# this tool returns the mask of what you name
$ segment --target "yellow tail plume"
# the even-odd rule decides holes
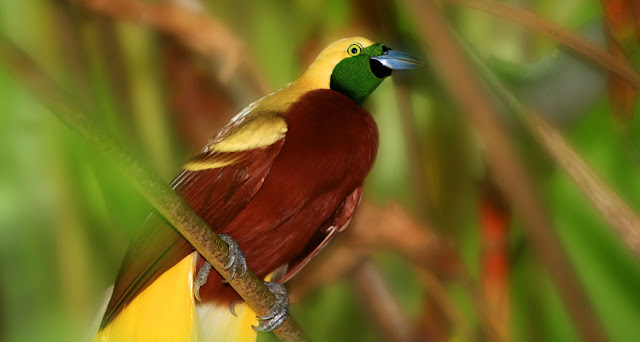
[[[232,315],[227,304],[222,306],[209,303],[204,304],[196,303],[193,294],[193,277],[196,265],[196,254],[195,251],[162,275],[144,291],[137,296],[133,302],[129,305],[106,327],[94,337],[93,342],[199,342],[256,342],[256,334],[250,326],[257,323],[255,313],[244,303],[236,306],[235,310],[237,317]]]

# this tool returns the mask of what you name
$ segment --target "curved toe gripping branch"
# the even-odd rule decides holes
[[[224,267],[225,271],[230,269],[231,273],[225,281],[227,283],[231,281],[235,276],[237,271],[240,269],[241,271],[239,275],[242,277],[246,274],[247,270],[246,258],[240,249],[236,241],[226,234],[219,234],[220,238],[228,244],[228,253],[227,257],[229,261]],[[205,261],[205,262],[198,272],[198,273],[194,282],[194,297],[200,302],[202,302],[199,292],[200,288],[206,284],[212,267],[209,262]],[[231,311],[235,314],[232,306]]]
[[[241,269],[240,276],[241,278],[246,274],[247,270],[247,266],[246,259],[244,255],[240,249],[237,242],[231,238],[231,236],[224,234],[219,234],[220,238],[226,242],[229,246],[228,255],[229,262],[225,266],[226,271],[227,270],[231,269],[231,273],[229,277],[226,281],[227,283],[233,280],[238,269]]]
[[[207,281],[210,272],[212,268],[211,264],[207,261],[205,261],[205,262],[198,272],[197,276],[194,282],[194,295],[198,302],[202,302],[202,300],[199,293],[201,287],[205,285]]]
[[[265,286],[273,293],[276,299],[275,303],[267,313],[266,315],[257,317],[260,321],[258,326],[252,326],[255,331],[264,332],[273,331],[282,325],[288,315],[289,309],[289,300],[287,291],[285,285],[275,282],[264,282]],[[240,277],[244,276],[247,270],[246,258],[240,249],[236,241],[226,234],[219,234],[220,238],[224,240],[229,246],[228,256],[229,262],[224,266],[227,270],[231,269],[231,273],[226,282],[230,282],[234,277],[237,271],[240,269]],[[206,284],[210,272],[213,267],[206,261],[198,272],[194,284],[195,288],[194,295],[198,301],[202,301],[199,294],[199,289]],[[234,308],[236,303],[232,303],[230,307],[231,314],[236,315]]]
[[[258,326],[253,326],[253,330],[263,332],[275,330],[283,323],[287,316],[289,311],[289,299],[286,287],[282,284],[275,282],[264,282],[265,286],[273,293],[276,298],[276,302],[272,308],[268,311],[267,315],[257,317],[260,321]]]

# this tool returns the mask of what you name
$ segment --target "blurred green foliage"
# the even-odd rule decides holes
[[[55,118],[0,64],[0,341],[65,341],[86,340],[106,289],[113,281],[128,242],[151,209],[113,165]],[[129,23],[116,22],[117,41],[122,46],[131,99],[131,113],[121,113],[116,99],[117,91],[108,81],[107,60],[97,32],[100,18],[63,1],[45,0],[18,1],[0,0],[0,31],[37,60],[82,105],[117,138],[126,142],[138,155],[169,182],[189,154],[175,129],[175,119],[168,115],[166,76],[162,74],[160,57],[166,38],[147,28]],[[374,114],[380,128],[381,143],[377,163],[367,182],[367,197],[381,204],[394,199],[416,214],[426,210],[444,230],[439,233],[454,239],[475,280],[479,278],[480,252],[474,183],[484,178],[480,144],[429,70],[422,70],[409,79],[417,133],[420,140],[424,167],[430,208],[417,208],[409,168],[410,161],[392,81],[386,81],[365,105]],[[548,160],[517,128],[513,138],[522,145],[523,157],[536,176],[558,232],[612,341],[634,341],[640,333],[640,265],[565,174]],[[368,25],[361,1],[306,1],[206,2],[207,10],[246,42],[249,52],[274,90],[297,78],[309,61],[303,56],[314,55],[324,44],[347,35],[359,34],[378,41],[392,37],[380,27]],[[555,290],[524,237],[516,215],[511,238],[511,329],[514,341],[575,341],[579,339]],[[581,155],[637,212],[640,207],[640,178],[637,152],[618,134],[611,120],[605,93],[601,91],[587,110],[577,113],[565,133]],[[383,340],[347,278],[311,294],[291,311],[315,341],[368,341]],[[461,9],[450,14],[456,28],[485,57],[496,57],[522,68],[554,54],[556,42],[531,33],[513,23]],[[382,252],[375,258],[410,319],[419,318],[425,293],[407,261],[391,252]],[[532,0],[526,2],[529,9],[575,31],[601,19],[600,2]],[[60,10],[66,7],[74,15],[82,48],[80,52],[87,65],[76,65],[68,59],[73,40],[61,26]],[[415,31],[401,2],[394,17],[388,18],[402,36],[403,49],[419,54]],[[477,329],[478,318],[464,289],[450,283],[450,296],[471,326]],[[270,335],[263,335],[261,341],[276,339]],[[238,110],[247,103],[236,103]]]

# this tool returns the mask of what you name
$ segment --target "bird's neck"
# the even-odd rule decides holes
[[[256,105],[253,110],[267,110],[267,111],[283,113],[285,112],[304,95],[309,92],[320,89],[329,89],[329,84],[327,80],[326,84],[319,81],[307,72],[302,77],[279,90],[263,97],[255,103]]]

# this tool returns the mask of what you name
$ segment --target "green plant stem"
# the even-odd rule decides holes
[[[0,35],[0,64],[31,92],[62,121],[81,135],[92,146],[106,157],[116,163],[143,197],[195,248],[225,279],[231,274],[225,268],[228,246],[193,210],[184,200],[157,175],[149,171],[118,144],[107,136],[105,132],[92,122],[88,115],[82,110],[73,106],[73,98],[58,87],[56,83],[35,63],[5,37]],[[252,271],[248,270],[243,277],[237,276],[229,283],[259,316],[265,315],[275,302],[275,297]],[[293,319],[290,315],[274,333],[283,341],[305,341],[310,340]]]

